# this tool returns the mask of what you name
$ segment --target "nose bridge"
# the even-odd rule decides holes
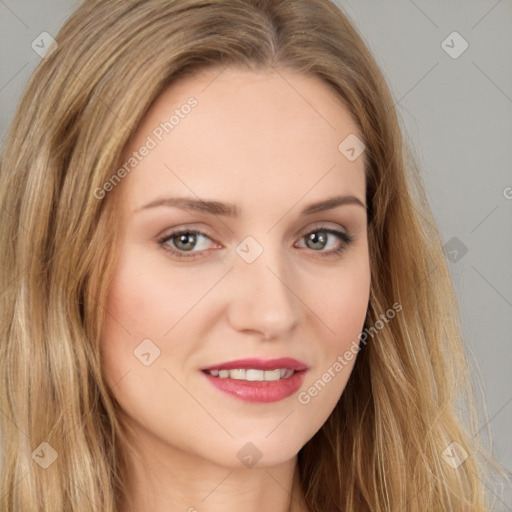
[[[293,292],[293,284],[292,267],[287,264],[287,256],[280,244],[271,244],[269,236],[261,243],[253,237],[247,237],[236,249],[237,254],[235,260],[233,277],[237,291],[233,296],[233,302],[230,306],[232,325],[238,329],[246,329],[257,330],[269,336],[280,336],[293,327],[299,320],[300,308],[300,301]]]

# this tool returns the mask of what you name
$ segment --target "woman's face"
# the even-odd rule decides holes
[[[355,350],[368,308],[370,281],[363,154],[355,137],[362,138],[348,112],[321,80],[285,71],[256,71],[228,68],[223,71],[211,70],[173,84],[154,104],[135,133],[121,165],[127,163],[116,193],[121,193],[123,237],[106,307],[107,313],[102,338],[105,377],[123,411],[123,421],[137,437],[139,447],[158,456],[179,453],[199,457],[227,467],[273,465],[293,458],[329,417],[344,390],[355,360],[344,355]],[[231,365],[248,371],[207,375],[205,368],[217,369],[230,362],[246,359],[259,360]],[[341,196],[354,196],[352,202],[320,204]],[[287,366],[297,368],[291,377],[280,378]],[[270,360],[285,358],[297,361],[281,361],[264,366]]]

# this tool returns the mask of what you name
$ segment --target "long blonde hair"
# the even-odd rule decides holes
[[[390,92],[372,56],[344,14],[329,0],[88,0],[76,10],[55,38],[59,46],[41,62],[26,88],[8,134],[0,174],[0,201],[3,211],[0,240],[5,252],[0,271],[1,306],[0,329],[0,420],[2,451],[0,509],[5,512],[64,511],[71,512],[116,511],[124,492],[126,463],[120,446],[123,436],[117,416],[119,407],[102,376],[99,343],[109,279],[118,254],[117,195],[115,191],[100,200],[92,193],[115,173],[124,148],[151,104],[171,82],[202,69],[215,67],[286,68],[322,79],[349,109],[364,138],[372,286],[365,328],[372,328],[396,301],[403,309],[362,347],[345,391],[326,423],[299,453],[300,482],[311,512],[472,511],[484,510],[478,436],[472,386],[462,340],[458,308],[438,231],[424,194],[420,176],[406,150]],[[469,456],[456,470],[444,461],[442,453],[455,441]],[[460,399],[471,413],[466,425],[455,411]]]

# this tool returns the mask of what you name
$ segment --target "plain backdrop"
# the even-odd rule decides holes
[[[338,4],[351,19],[367,43],[388,80],[406,136],[421,169],[428,197],[439,227],[460,301],[466,344],[476,370],[481,373],[494,440],[494,452],[500,462],[512,471],[512,108],[512,0],[353,0],[349,2],[338,0]],[[44,31],[55,36],[64,21],[80,2],[73,0],[0,0],[0,135],[2,142],[16,104],[29,76],[41,59],[30,44]],[[512,510],[512,504],[502,505],[503,510]]]

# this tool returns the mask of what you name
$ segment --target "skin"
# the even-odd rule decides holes
[[[117,186],[115,193],[122,194],[121,222],[123,238],[106,306],[108,313],[102,336],[102,353],[105,377],[122,409],[121,421],[135,440],[126,449],[130,460],[129,493],[121,512],[163,511],[216,512],[307,511],[298,485],[297,453],[325,422],[343,392],[356,358],[351,361],[307,404],[299,403],[297,395],[311,387],[353,343],[363,328],[369,299],[370,281],[366,209],[351,204],[301,217],[300,212],[306,205],[340,194],[353,194],[366,206],[363,157],[350,162],[337,147],[351,133],[363,139],[347,110],[333,92],[317,78],[283,71],[230,68],[205,71],[172,84],[151,107],[127,148],[125,158],[141,147],[155,128],[193,95],[199,103]],[[268,359],[287,356],[297,358],[309,367],[299,392],[274,403],[249,403],[220,392],[205,379],[199,368],[248,356]],[[136,211],[153,200],[174,195],[236,203],[241,215],[236,218],[163,206]],[[306,235],[324,227],[348,231],[355,241],[339,254],[331,252],[345,242],[330,234],[326,242],[307,243]],[[181,228],[199,230],[207,236],[180,244],[179,236],[166,242],[166,246],[196,258],[175,258],[157,241]],[[250,265],[234,250],[249,235],[263,248],[263,253]],[[150,339],[161,352],[147,367],[133,353],[144,339]],[[250,441],[262,455],[252,468],[241,463],[236,453]]]

